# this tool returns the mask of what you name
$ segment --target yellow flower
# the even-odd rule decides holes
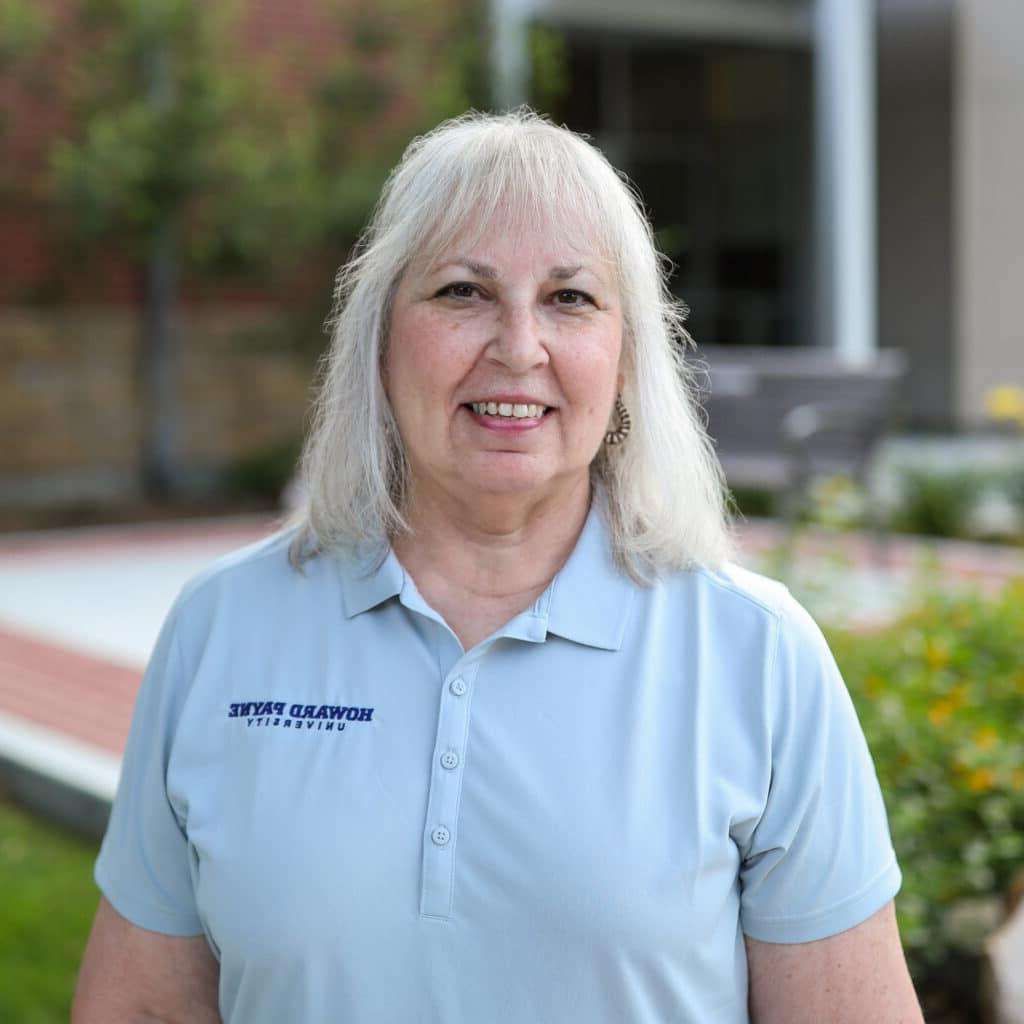
[[[985,726],[977,730],[973,738],[974,745],[984,751],[989,750],[997,744],[999,740],[999,736],[995,729],[989,726]]]
[[[941,726],[947,723],[952,714],[955,709],[955,704],[953,700],[946,698],[933,703],[928,712],[928,717],[934,726]]]
[[[1024,427],[1024,389],[1013,386],[1001,386],[990,389],[985,396],[985,410],[992,419],[1014,421]]]
[[[967,780],[967,786],[972,792],[979,793],[986,792],[992,789],[995,783],[995,779],[993,774],[990,770],[981,768],[972,771]]]
[[[925,662],[932,668],[938,668],[948,664],[950,657],[949,643],[944,640],[936,639],[933,638],[928,641],[924,653]]]

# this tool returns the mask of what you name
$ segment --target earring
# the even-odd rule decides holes
[[[608,430],[604,437],[604,443],[609,446],[616,446],[622,443],[629,435],[631,428],[631,419],[620,393],[616,398],[614,406],[614,421],[615,425]]]

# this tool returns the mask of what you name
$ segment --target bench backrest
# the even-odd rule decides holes
[[[704,397],[708,426],[728,475],[732,467],[755,467],[759,457],[767,470],[768,460],[793,459],[831,471],[859,473],[869,451],[891,421],[907,366],[901,351],[881,350],[869,365],[854,368],[844,365],[828,350],[799,348],[701,347],[695,356],[699,373],[706,363],[708,390]],[[738,483],[754,482],[755,471],[746,473],[752,480],[734,480]]]

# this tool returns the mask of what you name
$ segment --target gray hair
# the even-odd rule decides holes
[[[686,309],[667,290],[665,261],[659,255],[640,199],[597,149],[584,138],[523,108],[500,116],[472,112],[446,122],[412,142],[385,185],[377,207],[350,260],[337,274],[331,343],[321,369],[321,388],[300,465],[306,497],[292,519],[299,527],[291,554],[297,564],[318,551],[381,546],[408,528],[405,515],[410,483],[404,448],[380,379],[392,302],[398,283],[412,258],[436,259],[469,229],[483,235],[491,227],[539,226],[578,234],[580,223],[592,228],[616,270],[623,307],[623,398],[633,420],[629,438],[618,447],[603,446],[591,467],[592,482],[603,494],[615,555],[624,569],[639,579],[663,569],[719,565],[731,552],[722,473],[700,418],[692,369],[683,357],[690,340],[682,326]]]

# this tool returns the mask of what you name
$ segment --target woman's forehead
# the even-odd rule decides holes
[[[489,250],[513,248],[524,249],[546,257],[558,256],[558,263],[582,263],[592,266],[599,264],[607,265],[611,262],[607,246],[595,226],[579,218],[564,216],[545,221],[500,215],[484,220],[471,218],[456,229],[432,235],[415,260],[429,268],[437,267],[456,259],[486,254]]]

